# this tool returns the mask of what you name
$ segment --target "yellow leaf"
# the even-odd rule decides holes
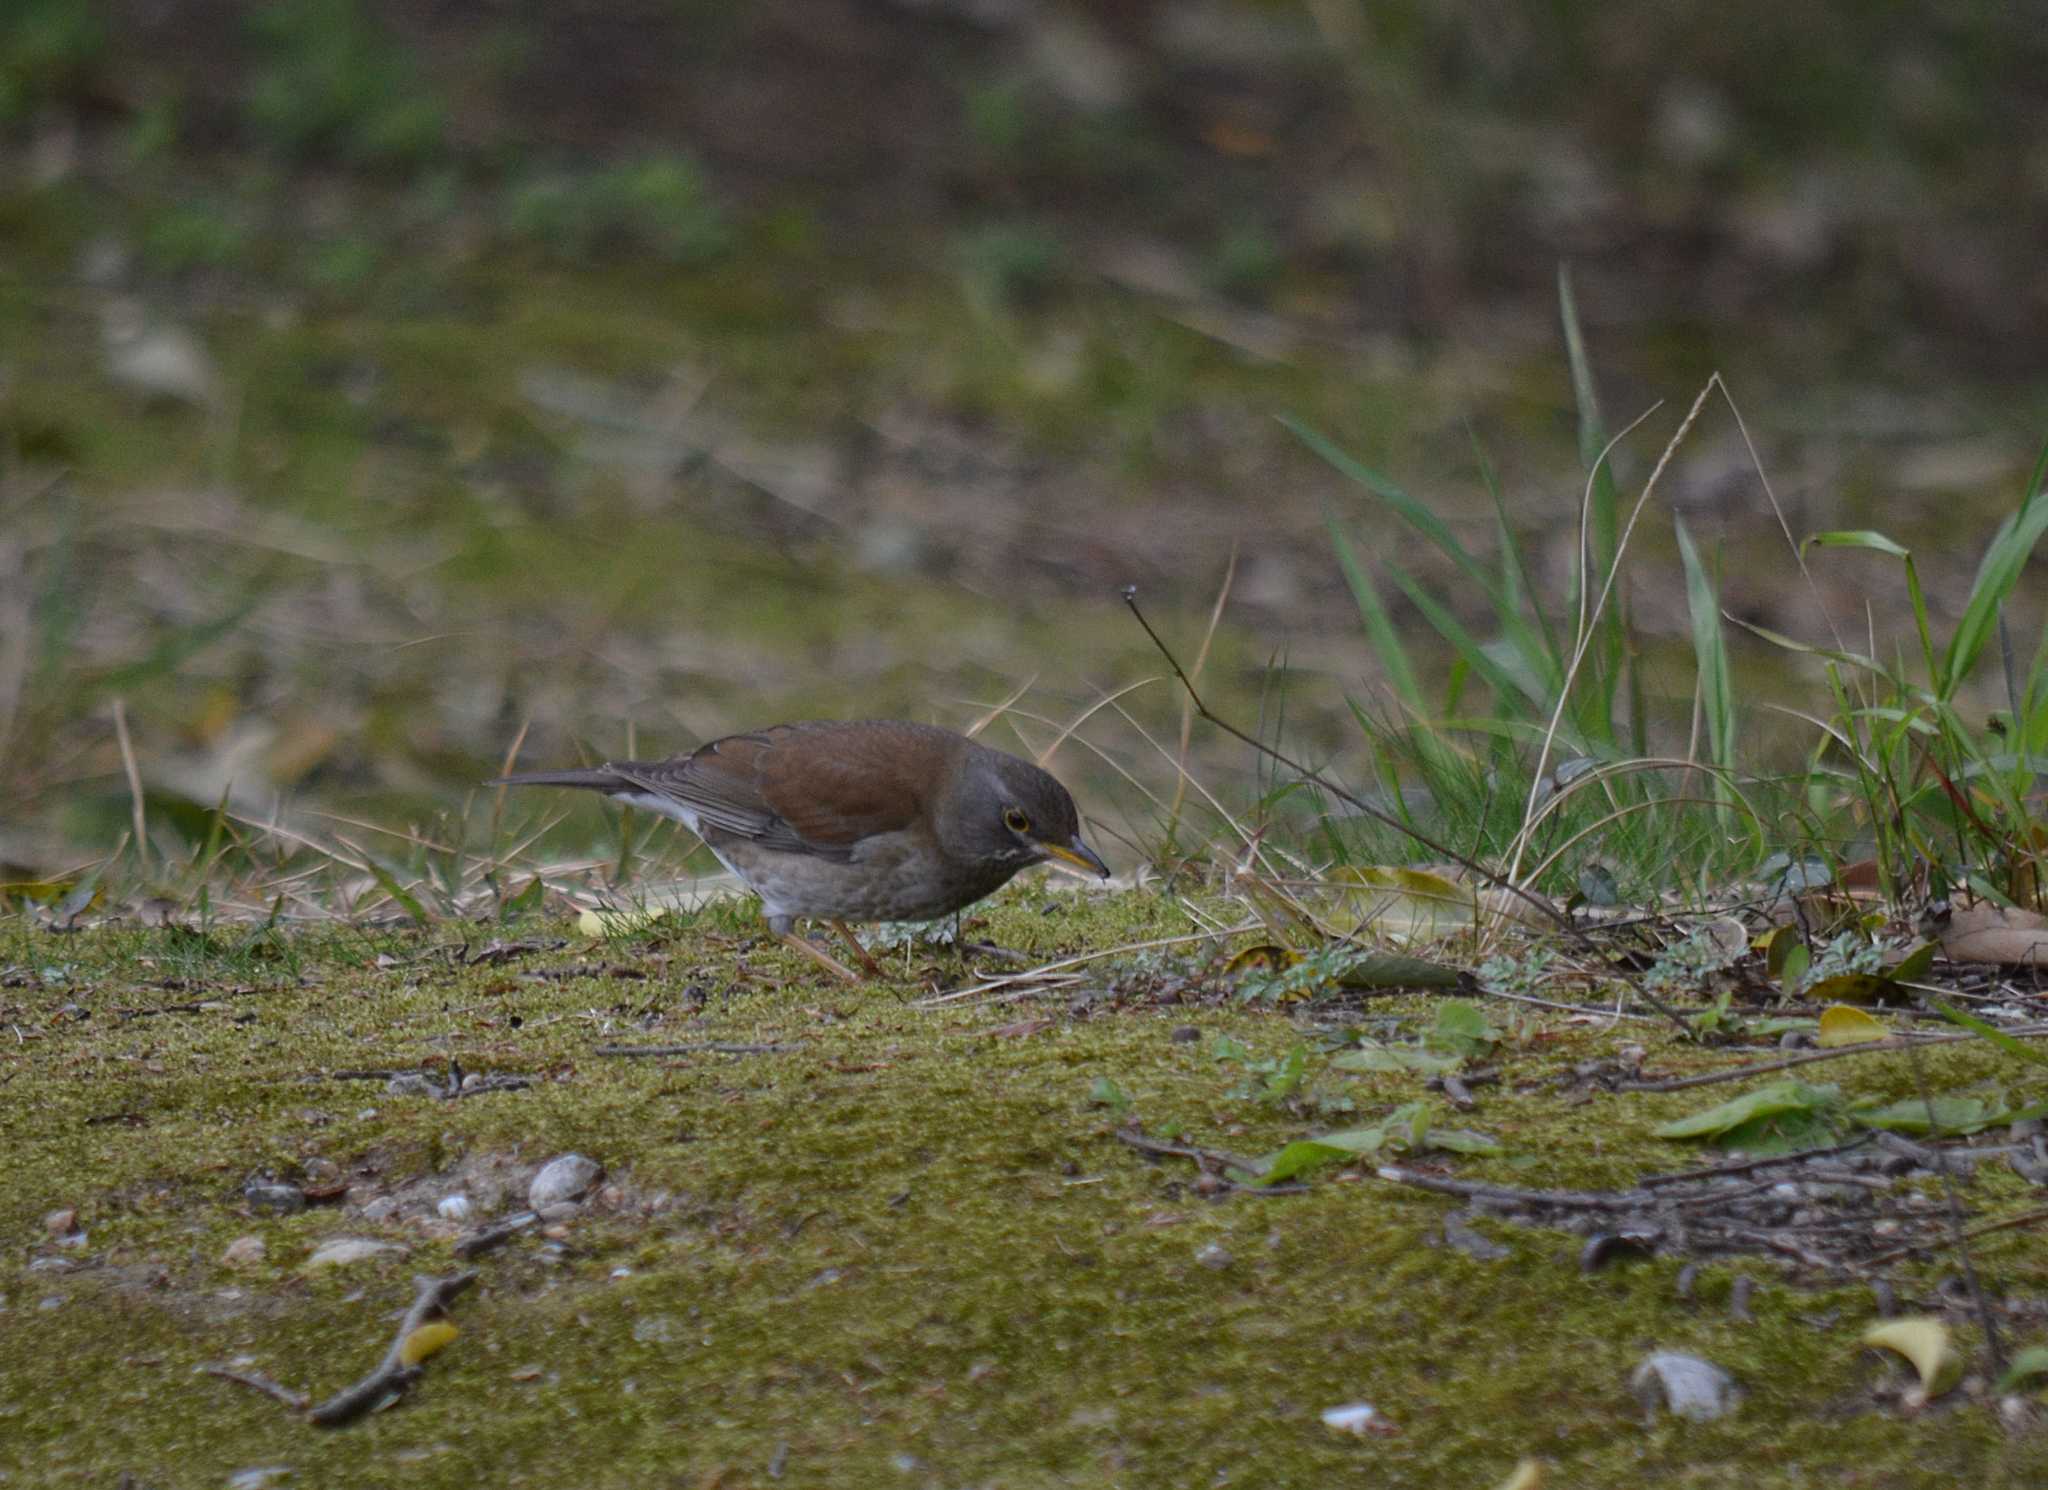
[[[453,1324],[444,1320],[430,1322],[418,1327],[407,1336],[400,1350],[400,1363],[408,1367],[417,1366],[438,1352],[455,1339],[459,1332]]]
[[[1955,1386],[1962,1376],[1964,1365],[1962,1357],[1954,1348],[1946,1325],[1936,1317],[1914,1316],[1883,1322],[1867,1330],[1860,1339],[1863,1346],[1894,1351],[1912,1363],[1920,1378],[1922,1389],[1928,1398],[1938,1396]]]
[[[1834,1004],[1825,1009],[1820,1016],[1817,1044],[1824,1048],[1833,1048],[1869,1042],[1888,1038],[1890,1031],[1884,1023],[1862,1010],[1842,1004]]]
[[[666,909],[658,908],[653,910],[631,911],[611,911],[585,910],[579,916],[577,926],[579,933],[591,938],[627,934],[647,929],[666,915]]]
[[[1227,975],[1234,976],[1253,970],[1276,972],[1292,967],[1301,960],[1300,954],[1289,949],[1273,944],[1259,944],[1243,949],[1232,955],[1223,968]]]
[[[1532,1458],[1521,1459],[1509,1477],[1500,1484],[1497,1490],[1541,1490],[1544,1483],[1543,1461]]]
[[[1478,902],[1471,887],[1427,870],[1385,866],[1344,866],[1332,872],[1329,879],[1343,892],[1339,906],[1357,917],[1353,930],[1367,926],[1394,939],[1430,940],[1472,929],[1478,920]]]

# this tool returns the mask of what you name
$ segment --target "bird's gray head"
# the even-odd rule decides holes
[[[1084,873],[1107,877],[1110,871],[1081,838],[1077,808],[1069,792],[1049,773],[1020,758],[978,747],[964,763],[955,794],[940,812],[939,832],[951,853],[990,864],[1011,864],[1018,868],[1048,860]]]

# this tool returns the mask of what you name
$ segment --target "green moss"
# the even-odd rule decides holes
[[[468,963],[478,935],[352,929],[243,936],[112,929],[57,939],[15,920],[0,930],[11,1040],[0,1047],[11,1175],[0,1195],[9,1350],[0,1359],[0,1468],[32,1484],[215,1483],[239,1467],[284,1463],[323,1485],[762,1483],[779,1453],[788,1484],[1195,1485],[1256,1470],[1268,1484],[1488,1485],[1530,1453],[1576,1487],[1864,1482],[1898,1487],[2033,1484],[2048,1465],[2038,1440],[2005,1438],[1981,1405],[1909,1419],[1869,1408],[1853,1336],[1872,1311],[1867,1292],[1771,1286],[1767,1263],[1709,1267],[1691,1304],[1676,1300],[1670,1260],[1581,1276],[1574,1237],[1485,1226],[1516,1255],[1492,1265],[1432,1245],[1445,1203],[1352,1174],[1325,1175],[1303,1196],[1201,1198],[1185,1164],[1148,1162],[1112,1139],[1113,1116],[1087,1104],[1096,1077],[1116,1079],[1149,1129],[1177,1122],[1195,1142],[1256,1153],[1304,1132],[1307,1117],[1235,1098],[1208,1036],[1274,1055],[1301,1037],[1286,1015],[1231,1008],[1068,1003],[1097,981],[1045,1003],[919,1006],[884,990],[829,987],[779,948],[739,946],[726,913],[596,946],[536,923],[510,960]],[[456,1306],[460,1334],[405,1405],[332,1436],[193,1366],[247,1356],[251,1369],[322,1396],[368,1370],[416,1273],[453,1269],[446,1236],[407,1218],[378,1225],[337,1206],[270,1218],[241,1212],[244,1180],[335,1165],[364,1198],[397,1190],[430,1198],[484,1170],[513,1176],[570,1147],[603,1160],[622,1196],[573,1222],[557,1255],[530,1236],[480,1260],[482,1286]],[[1501,1137],[1509,1153],[1458,1172],[1523,1185],[1618,1183],[1692,1157],[1648,1132],[1702,1096],[1578,1095],[1545,1079],[1614,1052],[1623,1036],[1557,1023],[1500,1052],[1506,1089],[1468,1121]],[[1174,933],[1187,924],[1172,904],[1141,895],[1090,901],[1019,885],[996,899],[976,933],[1039,956]],[[1728,1424],[1644,1427],[1623,1382],[1648,1347],[1695,1349],[1737,1371],[1751,1397]],[[435,1066],[452,1056],[469,1071],[531,1074],[538,1085],[451,1102],[398,1096],[336,1072]],[[307,1279],[304,1256],[335,1234],[403,1241],[412,1254]],[[2038,1290],[2048,1269],[2023,1239],[1983,1240],[1977,1258],[1996,1288]],[[790,1043],[785,1053],[605,1060],[596,1044]],[[1319,1424],[1321,1408],[1369,1399],[1400,1429],[1388,1439],[1338,1440]],[[1324,1075],[1367,1112],[1418,1096],[1413,1077]],[[1946,1086],[1990,1075],[1996,1059],[1966,1044],[1929,1056],[1928,1079]],[[1882,1096],[1906,1078],[1885,1059],[1848,1061],[1836,1078]],[[1735,1270],[1765,1281],[1751,1326],[1729,1321],[1724,1295]],[[77,1252],[46,1245],[40,1217],[75,1205],[88,1240]],[[267,1260],[238,1272],[218,1260],[239,1234],[264,1238]],[[1429,1021],[1432,1002],[1375,1000],[1372,1013]],[[35,1255],[69,1257],[76,1271],[31,1271]],[[1658,1049],[1673,1069],[1722,1057]]]

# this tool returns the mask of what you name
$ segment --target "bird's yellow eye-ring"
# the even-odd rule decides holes
[[[1021,834],[1029,831],[1030,823],[1028,817],[1022,810],[1016,807],[1011,807],[1005,810],[1003,819],[1006,827],[1012,832]]]

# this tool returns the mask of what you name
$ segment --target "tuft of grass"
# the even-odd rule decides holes
[[[1649,740],[1674,731],[1651,715],[1627,602],[1626,548],[1657,482],[1720,380],[1704,387],[1625,517],[1612,471],[1612,454],[1567,276],[1560,279],[1560,307],[1586,474],[1575,563],[1559,610],[1535,593],[1509,515],[1482,457],[1481,467],[1496,503],[1496,552],[1488,557],[1465,543],[1427,504],[1298,420],[1288,427],[1451,563],[1464,589],[1456,597],[1433,592],[1392,559],[1369,566],[1343,515],[1326,513],[1329,538],[1389,687],[1387,702],[1352,706],[1375,757],[1382,799],[1400,819],[1559,890],[1591,859],[1620,864],[1633,884],[1705,895],[1762,870],[1774,855],[1791,862],[1816,853],[1836,870],[1861,854],[1874,858],[1895,912],[1961,885],[2003,903],[2039,903],[2044,835],[2032,806],[2048,751],[2048,644],[2023,668],[2003,627],[2004,607],[2048,525],[2048,449],[1987,548],[1952,635],[1939,643],[1911,551],[1878,532],[1819,532],[1793,548],[1803,574],[1809,549],[1864,549],[1898,559],[1920,670],[1836,643],[1820,646],[1749,627],[1785,651],[1818,659],[1830,709],[1800,712],[1816,732],[1812,750],[1799,764],[1764,761],[1742,751],[1744,726],[1715,576],[1680,516],[1673,519],[1692,642],[1691,718],[1682,750],[1652,751]],[[1453,661],[1440,697],[1428,689],[1383,591],[1388,580],[1449,648]],[[1959,703],[1964,685],[1997,639],[2006,709],[1979,727]],[[1376,829],[1350,845],[1333,829],[1332,853],[1398,854],[1404,845]]]
[[[622,162],[588,173],[548,172],[531,175],[511,187],[503,209],[502,222],[508,235],[564,262],[587,263],[606,250],[626,249],[670,265],[704,264],[723,256],[733,245],[733,231],[700,166],[687,155],[668,153]]]
[[[408,51],[378,26],[358,0],[285,0],[261,8],[248,22],[261,56],[250,81],[242,115],[254,135],[278,153],[301,157],[329,157],[374,168],[415,165],[443,152],[448,110],[419,71]]]

